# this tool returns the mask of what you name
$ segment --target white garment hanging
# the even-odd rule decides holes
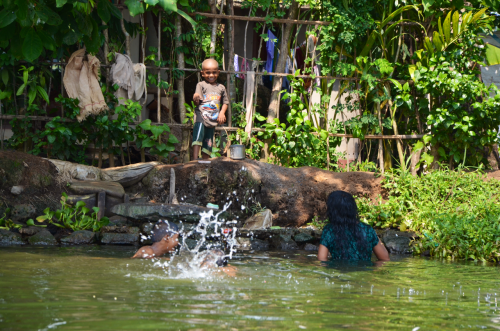
[[[253,111],[253,98],[255,87],[255,72],[250,70],[247,74],[246,78],[246,98],[245,102],[246,108],[246,121],[247,123],[244,131],[250,134],[252,129]]]

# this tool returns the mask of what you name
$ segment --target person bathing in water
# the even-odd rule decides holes
[[[371,261],[372,251],[376,256],[379,261],[390,261],[388,251],[378,238],[372,227],[363,223],[359,219],[358,212],[356,203],[352,195],[343,191],[334,191],[328,196],[327,203],[327,213],[330,223],[326,225],[323,231],[317,257],[321,261],[328,261],[328,255],[331,254],[331,260]]]
[[[151,246],[142,246],[131,258],[144,258],[149,259],[162,257],[165,254],[174,252],[179,243],[179,231],[178,227],[175,223],[164,220],[159,220],[153,227],[153,233],[152,237],[153,243]],[[211,249],[201,253],[200,268],[209,269],[213,269],[218,267],[224,272],[230,276],[234,277],[237,269],[227,264],[227,260],[223,251],[218,249]]]

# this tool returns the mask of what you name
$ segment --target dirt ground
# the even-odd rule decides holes
[[[239,161],[221,157],[211,160],[211,164],[203,164],[196,161],[178,165],[162,165],[157,167],[144,178],[141,185],[148,196],[158,202],[162,202],[166,200],[170,184],[170,168],[175,170],[176,184],[176,191],[179,202],[186,202],[201,205],[212,203],[222,206],[232,200],[232,203],[228,210],[233,216],[239,219],[244,219],[254,212],[256,207],[268,208],[273,212],[273,224],[283,226],[301,226],[316,216],[321,218],[326,216],[326,199],[329,193],[335,190],[343,190],[358,196],[364,196],[374,199],[381,193],[380,178],[375,177],[373,173],[363,172],[337,173],[311,167],[293,168],[286,168],[270,164],[247,159]]]
[[[56,180],[57,170],[53,164],[43,158],[20,152],[14,151],[0,151],[0,217],[2,216],[5,209],[18,204],[32,204],[40,215],[42,214],[44,209],[50,206],[52,208],[59,206],[59,202],[64,186],[59,186]],[[11,193],[12,186],[24,186],[24,191],[19,195],[15,195]]]

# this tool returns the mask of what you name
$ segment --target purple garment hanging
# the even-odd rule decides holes
[[[234,68],[235,72],[238,72],[239,71],[238,56],[236,53],[234,56]],[[236,77],[239,77],[239,74],[236,74]]]
[[[266,64],[264,68],[268,72],[273,72],[273,68],[274,50],[275,45],[274,40],[277,39],[275,35],[270,31],[272,30],[268,30],[268,41],[266,42],[267,58]]]

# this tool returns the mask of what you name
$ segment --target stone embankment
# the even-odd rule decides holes
[[[190,162],[186,164],[164,165],[153,162],[122,167],[103,169],[60,161],[54,161],[18,152],[0,151],[0,216],[10,207],[9,218],[22,229],[0,230],[0,245],[56,245],[101,244],[139,245],[147,243],[153,222],[160,218],[165,218],[182,223],[185,229],[192,228],[197,221],[199,213],[209,211],[204,206],[215,206],[226,211],[220,217],[231,223],[226,227],[238,229],[235,236],[240,250],[265,250],[269,249],[290,250],[297,249],[316,250],[322,233],[306,224],[314,218],[326,219],[326,198],[331,191],[344,190],[358,196],[364,196],[374,199],[381,193],[380,180],[371,173],[336,173],[310,167],[292,169],[250,160],[235,161],[228,158],[212,159],[210,163]],[[50,225],[46,228],[27,226],[26,221],[42,214],[46,207],[57,210],[62,192],[68,192],[70,202],[85,201],[88,207],[99,206],[99,192],[103,192],[102,206],[112,222],[98,232],[66,230]],[[380,236],[393,252],[407,253],[410,241],[407,234],[385,234]],[[175,205],[162,205],[165,201],[170,201],[173,187]],[[185,240],[189,247],[197,239],[195,235]],[[114,186],[111,190],[101,188]]]

